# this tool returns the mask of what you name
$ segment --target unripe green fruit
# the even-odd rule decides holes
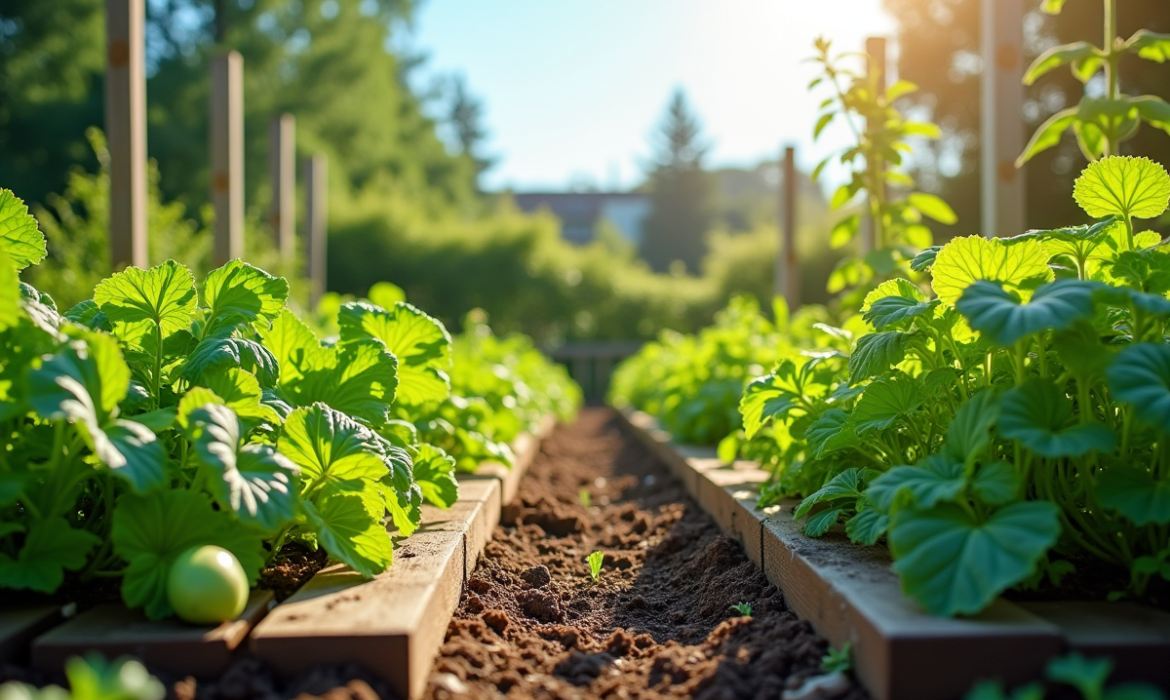
[[[245,609],[249,594],[247,577],[237,558],[229,551],[218,546],[206,545],[191,548],[182,553],[173,563],[168,576],[167,585],[168,600],[178,616],[188,622],[196,624],[214,624],[237,618]]]

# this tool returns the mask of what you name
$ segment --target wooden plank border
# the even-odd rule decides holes
[[[769,580],[783,591],[789,606],[836,646],[851,642],[856,676],[878,700],[933,700],[962,697],[978,679],[998,677],[1011,685],[1037,678],[1049,659],[1069,649],[1118,659],[1118,680],[1140,680],[1170,687],[1170,667],[1154,660],[1170,657],[1170,614],[1139,605],[1077,602],[1015,604],[1000,598],[978,616],[944,619],[928,615],[902,593],[886,549],[853,545],[841,532],[814,539],[803,535],[792,513],[796,503],[792,501],[764,509],[757,509],[758,487],[768,476],[751,461],[723,466],[710,449],[675,444],[650,415],[626,410],[622,415],[633,434],[668,464],[693,497],[728,534],[740,540],[750,558],[760,563]]]

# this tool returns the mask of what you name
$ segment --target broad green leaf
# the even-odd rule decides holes
[[[942,199],[936,195],[919,192],[915,192],[907,195],[907,203],[923,215],[947,225],[956,223],[958,219],[952,208]]]
[[[240,562],[252,583],[257,579],[264,560],[260,536],[250,529],[239,527],[228,514],[213,509],[211,501],[200,493],[179,489],[163,491],[146,496],[123,495],[119,500],[114,515],[111,535],[115,552],[128,562],[122,585],[122,598],[129,607],[142,608],[150,619],[169,617],[173,612],[166,595],[166,581],[175,558],[189,548],[204,545],[216,545],[231,551]]]
[[[849,371],[851,383],[855,383],[887,371],[901,362],[905,356],[905,341],[908,334],[898,331],[883,331],[862,336],[858,341],[849,359]]]
[[[400,536],[408,537],[416,531],[421,525],[421,507],[423,499],[420,487],[413,483],[407,491],[399,491],[389,487],[383,487],[384,499],[384,505],[391,515],[392,521]],[[386,479],[382,479],[384,485]]]
[[[1091,97],[1087,95],[1080,100],[1077,110],[1077,120],[1074,126],[1078,143],[1084,155],[1091,161],[1096,161],[1104,156],[1106,140],[1116,143],[1130,138],[1137,130],[1140,124],[1137,108],[1126,98]]]
[[[156,326],[164,338],[179,330],[189,327],[196,308],[196,290],[193,276],[186,267],[171,259],[161,265],[145,270],[135,267],[130,267],[107,278],[98,284],[94,293],[94,301],[112,322],[134,323],[148,321]]]
[[[811,537],[818,537],[828,532],[831,527],[838,522],[841,516],[845,514],[844,508],[834,508],[830,507],[816,513],[809,517],[803,527],[803,533]]]
[[[159,442],[154,431],[138,422],[127,420],[117,420],[102,428],[102,433],[92,433],[95,454],[114,474],[128,482],[136,493],[145,493],[167,486],[166,453],[163,443]]]
[[[302,480],[306,482],[310,491],[332,483],[343,489],[351,488],[346,482],[376,481],[388,472],[373,433],[347,416],[323,404],[295,409],[287,418],[277,445],[277,450],[300,468]]]
[[[387,310],[364,302],[349,302],[342,306],[338,319],[341,343],[373,338],[382,341],[398,361],[398,386],[396,399],[406,405],[417,405],[445,400],[450,393],[450,383],[445,371],[451,367],[450,348],[452,339],[441,323],[412,306],[402,302]]]
[[[895,278],[884,281],[866,295],[861,308],[862,313],[868,311],[874,303],[884,298],[897,297],[905,298],[917,302],[926,302],[926,297],[918,287],[908,280],[901,278]]]
[[[203,375],[238,367],[252,373],[262,387],[271,388],[276,387],[282,367],[267,347],[255,341],[237,337],[220,337],[213,336],[202,339],[190,354],[183,365],[180,376],[195,384],[203,383]]]
[[[27,206],[9,190],[0,188],[0,252],[6,253],[18,271],[42,261],[46,255],[45,238],[38,228],[36,220],[28,213]]]
[[[1153,426],[1164,434],[1170,431],[1170,346],[1160,343],[1134,343],[1120,352],[1106,371],[1110,390],[1115,398],[1134,407],[1134,415],[1141,421]]]
[[[442,508],[449,508],[458,500],[459,486],[455,478],[455,461],[439,448],[423,443],[412,453],[413,478],[420,488],[425,501]]]
[[[745,433],[748,439],[753,438],[769,419],[784,420],[794,411],[803,411],[799,389],[795,383],[796,368],[792,360],[785,360],[770,374],[752,381],[746,388],[738,407],[743,417]]]
[[[843,471],[830,479],[819,489],[802,500],[794,512],[794,518],[802,518],[817,504],[845,499],[855,502],[864,496],[865,490],[863,485],[879,476],[877,471],[851,468]]]
[[[1119,512],[1136,525],[1141,526],[1152,524],[1164,525],[1170,522],[1170,481],[1156,479],[1142,467],[1123,465],[1100,471],[1097,476],[1097,499],[1103,507]]]
[[[1000,403],[999,432],[1006,438],[1016,440],[1037,454],[1049,458],[1081,456],[1091,451],[1110,452],[1116,444],[1116,436],[1110,428],[1098,423],[1069,424],[1072,416],[1072,402],[1049,379],[1033,378],[1005,392]]]
[[[998,282],[1017,293],[1033,282],[1051,280],[1054,276],[1047,264],[1048,256],[1040,242],[1030,239],[1005,243],[1003,239],[987,239],[980,236],[954,238],[940,250],[932,268],[932,287],[943,304],[954,306],[967,287],[980,280]]]
[[[1036,129],[1021,155],[1017,159],[1015,163],[1016,167],[1020,168],[1036,155],[1058,144],[1066,131],[1076,123],[1078,115],[1078,109],[1074,107],[1062,110],[1054,114]]]
[[[372,577],[385,571],[393,561],[393,544],[380,518],[374,517],[367,508],[362,495],[357,493],[332,492],[328,494],[317,504],[307,502],[303,505],[309,525],[315,533],[320,544],[334,558],[346,564],[355,571],[365,577]]]
[[[908,327],[910,323],[904,323],[931,311],[937,307],[937,302],[933,301],[929,302],[919,301],[903,296],[886,296],[875,301],[864,315],[864,320],[869,323],[877,330],[881,330],[893,327],[903,328]]]
[[[1052,47],[1036,58],[1026,72],[1023,81],[1025,85],[1031,85],[1041,76],[1061,66],[1084,60],[1089,57],[1096,55],[1097,49],[1089,42],[1082,41],[1074,43]]]
[[[200,385],[212,391],[223,400],[223,403],[242,419],[268,422],[278,426],[282,421],[280,414],[270,406],[263,402],[263,391],[257,379],[253,374],[234,367],[227,367],[203,373],[199,380]]]
[[[258,443],[242,445],[242,427],[235,413],[226,406],[210,403],[190,412],[186,434],[194,448],[197,461],[213,475],[209,482],[214,498],[221,508],[232,511],[240,520],[272,535],[293,520],[297,512],[297,493],[289,478],[298,472],[297,467],[270,445]]]
[[[270,329],[261,332],[263,344],[275,358],[283,381],[288,382],[300,377],[299,368],[317,364],[311,359],[324,351],[319,341],[310,328],[290,311],[284,309],[273,321]]]
[[[0,331],[13,327],[18,323],[22,315],[20,303],[21,297],[19,275],[17,269],[10,256],[0,249]]]
[[[236,259],[209,273],[204,285],[204,301],[208,309],[205,336],[219,334],[239,324],[273,320],[282,311],[289,295],[289,287],[286,279],[273,276],[260,269]]]
[[[1139,29],[1124,45],[1130,50],[1135,52],[1142,58],[1160,63],[1170,60],[1170,34],[1152,32],[1146,29]]]
[[[911,269],[917,272],[922,272],[933,267],[937,258],[938,254],[942,246],[931,246],[924,249],[915,255],[910,264]]]
[[[1113,354],[1109,347],[1102,343],[1099,333],[1091,323],[1080,322],[1065,330],[1059,332],[1054,335],[1053,344],[1064,368],[1074,376],[1085,379],[1099,376],[1112,361]]]
[[[1021,303],[1018,295],[993,282],[979,280],[963,291],[955,306],[964,316],[972,328],[982,333],[996,345],[1011,346],[1021,339],[1049,330],[1062,330],[1083,319],[1091,319],[1094,311],[1093,284],[1074,279],[1062,279],[1041,286],[1027,303]]]
[[[931,614],[945,616],[976,613],[983,609],[1002,591],[1026,578],[1056,540],[1060,532],[1056,506],[1045,500],[1010,504],[996,511],[984,520],[977,520],[972,513],[955,504],[941,503],[928,510],[902,509],[895,518],[888,537],[894,560],[893,568],[901,578],[903,590],[915,599]]]
[[[1114,156],[1090,163],[1076,180],[1074,187],[1074,200],[1093,218],[1103,218],[1109,216],[1130,217],[1144,219],[1160,216],[1167,208],[1170,197],[1170,176],[1162,166],[1146,158],[1126,156]]]
[[[184,394],[176,408],[176,424],[185,431],[189,425],[189,417],[198,409],[208,404],[226,405],[225,401],[210,389],[203,387],[193,387]]]
[[[826,411],[816,418],[808,427],[805,432],[805,437],[808,449],[807,456],[811,458],[820,457],[841,449],[860,445],[857,433],[849,420],[849,415],[842,410],[833,408]]]
[[[44,593],[54,593],[62,585],[65,570],[77,571],[86,565],[89,553],[102,541],[99,537],[85,530],[72,528],[63,517],[54,517],[44,520],[35,520],[28,528],[26,538],[15,560],[0,552],[0,588],[27,589]]]
[[[875,544],[886,532],[889,526],[890,520],[889,516],[884,514],[873,508],[866,508],[861,510],[846,523],[846,533],[853,542],[869,546]]]
[[[859,434],[863,434],[873,430],[885,430],[891,427],[898,418],[908,416],[921,405],[922,390],[919,384],[908,378],[894,379],[879,379],[868,385],[858,402],[852,414],[852,419]]]
[[[1129,99],[1136,109],[1141,118],[1152,126],[1170,134],[1170,105],[1158,96],[1149,95],[1137,96]]]
[[[906,492],[913,496],[916,507],[929,508],[941,502],[953,501],[961,495],[966,485],[962,463],[953,461],[938,453],[927,457],[915,466],[896,466],[874,480],[866,493],[868,500],[881,511],[889,514],[900,492]]]
[[[1107,658],[1089,659],[1076,652],[1052,659],[1045,669],[1047,676],[1053,681],[1070,685],[1078,689],[1084,697],[1104,699],[1104,693],[1106,682],[1113,668],[1113,661]]]
[[[961,462],[974,461],[990,444],[990,428],[997,422],[999,413],[999,402],[995,393],[989,389],[984,389],[972,395],[956,412],[947,429],[945,444],[947,453],[951,459]]]
[[[980,466],[971,483],[972,491],[987,505],[1002,505],[1016,500],[1019,489],[1020,479],[1013,465],[1002,460]]]
[[[361,339],[333,347],[312,349],[305,355],[295,350],[288,365],[283,367],[279,395],[294,406],[307,406],[320,402],[375,427],[381,426],[390,418],[389,405],[394,401],[397,384],[397,358],[387,351],[382,341],[374,339]]]

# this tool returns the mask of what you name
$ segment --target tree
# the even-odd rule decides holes
[[[980,175],[979,152],[981,62],[979,56],[981,0],[883,0],[886,7],[899,23],[899,76],[919,85],[921,91],[911,98],[943,128],[943,138],[924,147],[930,155],[917,161],[919,180],[952,204],[960,223],[954,227],[940,227],[942,234],[963,235],[980,230]],[[1028,196],[1027,226],[1045,228],[1079,222],[1084,216],[1069,196],[1073,180],[1086,164],[1072,136],[1066,135],[1060,146],[1040,154],[1027,165],[1025,177]],[[1030,12],[1025,23],[1025,66],[1037,55],[1052,45],[1079,40],[1101,43],[1101,2],[1069,2],[1058,17],[1040,13],[1041,0],[1026,0]],[[1068,70],[1059,70],[1045,76],[1028,90],[1025,111],[1027,135],[1053,113],[1076,104],[1083,89]],[[1127,37],[1142,26],[1156,32],[1170,32],[1170,13],[1166,12],[1165,0],[1127,0],[1120,4],[1119,33]],[[1135,94],[1166,94],[1168,67],[1126,57],[1121,66],[1123,87]],[[1170,162],[1170,137],[1154,129],[1143,129],[1124,146],[1123,153],[1143,155],[1162,162]]]
[[[652,210],[643,225],[642,256],[655,270],[666,271],[676,259],[683,262],[690,271],[697,272],[706,250],[705,237],[713,219],[713,188],[710,176],[703,168],[703,158],[707,149],[700,139],[700,126],[680,88],[673,95],[657,135],[655,159],[649,176]]]
[[[487,132],[482,124],[484,109],[482,101],[468,90],[465,78],[462,74],[456,74],[451,81],[451,94],[448,120],[455,133],[462,155],[470,160],[474,165],[477,184],[481,174],[495,165],[496,158],[482,154],[481,148],[487,137]]]

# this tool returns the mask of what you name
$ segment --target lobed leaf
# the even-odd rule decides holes
[[[1127,156],[1113,156],[1090,163],[1076,180],[1074,186],[1074,200],[1093,218],[1102,218],[1110,216],[1129,217],[1144,219],[1156,217],[1165,212],[1170,201],[1170,176],[1162,166],[1146,158]]]
[[[111,322],[135,323],[148,321],[156,327],[164,338],[179,330],[189,327],[196,308],[196,290],[193,276],[186,267],[172,260],[147,270],[131,266],[103,280],[95,288],[93,300]]]
[[[27,206],[9,190],[0,188],[0,251],[10,259],[18,271],[42,261],[47,253],[44,235],[40,232],[36,221],[28,212]]]

